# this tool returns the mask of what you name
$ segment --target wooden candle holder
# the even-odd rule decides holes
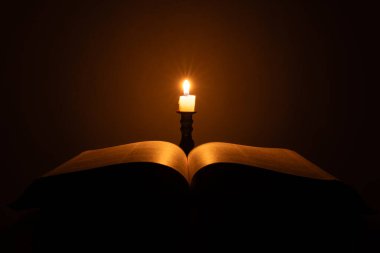
[[[181,114],[181,121],[180,119],[181,126],[180,131],[181,129],[181,140],[179,145],[185,153],[187,156],[194,147],[194,142],[192,138],[192,129],[193,131],[192,123],[193,125],[192,115],[196,113],[197,112],[184,112],[178,111],[176,112]]]

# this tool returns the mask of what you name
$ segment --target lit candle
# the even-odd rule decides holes
[[[179,103],[179,111],[182,112],[195,112],[195,95],[190,95],[189,91],[190,87],[190,82],[187,80],[186,79],[183,83],[184,96],[180,96]]]

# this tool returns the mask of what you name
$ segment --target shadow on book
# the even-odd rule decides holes
[[[128,144],[99,150],[86,151],[35,181],[13,205],[15,209],[38,208],[39,214],[34,233],[33,247],[36,252],[66,252],[84,250],[119,251],[123,250],[180,252],[253,251],[266,252],[276,250],[288,250],[300,252],[319,252],[323,251],[350,252],[354,250],[361,231],[361,214],[364,209],[358,196],[346,185],[293,151],[284,149],[260,148],[224,143],[208,143],[195,148],[187,157],[176,145],[165,142],[152,141]]]

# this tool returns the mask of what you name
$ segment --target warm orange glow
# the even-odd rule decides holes
[[[185,81],[184,79],[183,85],[184,95],[189,95],[190,93],[189,94],[190,86],[190,82],[186,79]]]

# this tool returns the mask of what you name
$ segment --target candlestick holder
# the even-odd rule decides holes
[[[191,116],[197,112],[184,112],[178,111],[176,112],[181,114],[181,121],[180,119],[181,126],[180,131],[181,129],[181,140],[179,145],[185,153],[187,156],[194,147],[194,142],[192,138],[192,129],[193,131],[192,125],[193,121]]]

